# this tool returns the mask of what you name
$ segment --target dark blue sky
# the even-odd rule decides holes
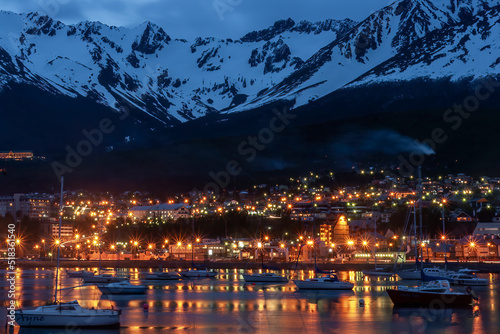
[[[36,11],[50,16],[65,23],[76,23],[84,20],[99,21],[109,25],[126,26],[135,26],[145,21],[151,21],[163,27],[171,36],[190,38],[198,36],[232,37],[240,37],[250,31],[267,27],[277,20],[290,17],[297,21],[304,19],[314,21],[330,18],[342,19],[347,17],[356,20],[362,20],[372,12],[389,4],[395,0],[213,0],[1,0],[0,9],[26,13]]]

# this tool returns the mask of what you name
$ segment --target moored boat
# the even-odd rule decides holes
[[[96,274],[92,271],[82,270],[66,270],[68,277],[77,278],[81,278],[86,277],[93,276]]]
[[[161,272],[159,273],[155,273],[147,274],[145,277],[146,280],[178,280],[182,278],[180,274],[177,272]]]
[[[461,273],[456,273],[449,275],[449,279],[450,283],[456,285],[477,286],[484,286],[488,285],[489,281],[488,279],[480,278],[474,275],[465,274]]]
[[[244,277],[245,282],[250,283],[271,282],[281,282],[285,283],[288,282],[288,278],[278,275],[274,273],[256,273],[254,274],[243,274],[243,279]]]
[[[147,287],[142,285],[134,285],[127,281],[118,282],[110,283],[106,285],[98,286],[99,290],[104,294],[141,294],[146,293]]]
[[[463,307],[470,306],[473,301],[473,296],[468,292],[455,292],[451,290],[449,281],[444,280],[435,280],[417,287],[398,286],[397,289],[390,288],[386,290],[388,294],[395,306],[409,306],[440,307]]]
[[[434,279],[444,279],[450,274],[454,272],[443,269],[433,267],[433,268],[416,269],[409,269],[397,271],[396,273],[401,279],[406,280],[422,280],[422,271],[426,275]]]
[[[197,278],[214,277],[218,275],[219,274],[215,271],[210,270],[205,267],[194,267],[194,268],[187,271],[184,271],[180,272],[181,276],[191,278]]]
[[[394,273],[385,271],[383,268],[376,268],[372,270],[362,270],[362,272],[364,276],[377,277],[390,277],[394,275]]]
[[[120,311],[111,309],[93,309],[82,308],[76,300],[74,301],[45,306],[41,306],[33,310],[26,310],[20,309],[16,310],[15,317],[16,323],[21,327],[65,327],[69,326],[82,328],[87,327],[119,326],[119,319]]]
[[[293,281],[299,290],[350,290],[354,287],[354,283],[344,281],[340,281],[336,275],[332,274],[329,274],[322,277],[303,280],[295,280]]]
[[[108,283],[119,282],[127,280],[126,278],[121,277],[117,277],[110,274],[102,274],[98,275],[90,276],[86,277],[82,277],[84,283]]]

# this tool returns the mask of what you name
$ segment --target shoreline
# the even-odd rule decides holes
[[[185,269],[193,267],[191,261],[162,260],[107,260],[101,262],[101,268],[141,268],[145,269],[168,268],[178,268]],[[210,269],[261,269],[261,263],[233,260],[229,261],[203,262],[193,262],[197,265],[205,266]],[[457,270],[461,268],[467,268],[477,270],[482,273],[500,273],[500,263],[468,262],[448,262],[447,268],[451,270]],[[348,271],[352,270],[357,271],[374,269],[374,263],[318,263],[318,267],[323,270],[327,270]],[[289,262],[285,263],[281,262],[266,262],[265,265],[274,267],[285,270],[314,270],[314,262]],[[77,260],[60,260],[60,268],[99,268],[99,260],[92,261]],[[17,260],[15,264],[16,268],[56,268],[56,261],[35,261]],[[413,267],[415,263],[398,264],[398,269],[408,269]],[[394,268],[394,264],[379,264],[378,267],[386,269],[390,271]],[[425,263],[424,267],[442,266],[445,263],[439,262],[434,263]],[[0,267],[7,268],[7,260],[0,260]]]

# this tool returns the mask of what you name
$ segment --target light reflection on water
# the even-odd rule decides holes
[[[475,309],[449,309],[445,310],[405,309],[394,308],[385,291],[388,287],[402,283],[394,279],[363,277],[360,272],[339,272],[339,279],[355,282],[353,291],[298,291],[292,282],[285,284],[245,284],[241,275],[249,271],[230,269],[226,270],[216,279],[201,279],[157,282],[141,280],[146,270],[131,269],[127,270],[107,271],[118,276],[130,276],[132,284],[144,284],[148,286],[147,293],[142,295],[103,295],[93,284],[74,289],[62,290],[61,295],[63,301],[78,299],[83,307],[112,307],[122,309],[121,325],[119,329],[101,330],[82,330],[77,333],[152,333],[167,332],[212,333],[224,331],[235,333],[364,333],[443,333],[497,332],[500,323],[498,283],[499,276],[495,274],[479,274],[490,279],[490,286],[473,288],[481,301]],[[53,297],[54,271],[50,269],[31,270],[25,269],[16,272],[16,293],[19,298],[19,307],[37,306]],[[66,277],[65,271],[60,271],[61,288],[67,288],[82,284],[79,279]],[[288,277],[305,279],[314,276],[313,271],[283,271],[279,273]],[[70,333],[62,329],[16,329],[14,333]],[[6,280],[0,280],[1,299],[6,301],[8,286]],[[5,308],[1,308],[0,317],[5,320]],[[366,305],[360,308],[359,299],[364,299]],[[142,310],[145,303],[150,307],[147,313]],[[414,286],[419,282],[408,282]],[[0,270],[0,276],[6,272]]]

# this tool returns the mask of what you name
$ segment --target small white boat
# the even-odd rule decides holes
[[[396,272],[396,273],[401,279],[406,280],[421,280],[422,278],[422,270],[420,269],[408,269],[404,270],[401,270]],[[424,268],[423,271],[426,275],[434,277],[446,277],[450,274],[455,272],[437,268]]]
[[[264,273],[260,274],[256,273],[254,274],[243,274],[243,279],[244,277],[245,282],[250,283],[271,282],[284,282],[284,283],[288,282],[288,278],[278,275],[274,273]]]
[[[197,278],[214,277],[218,275],[219,274],[215,271],[210,270],[205,267],[195,267],[195,268],[185,271],[180,272],[180,274],[184,277],[193,278]]]
[[[69,326],[82,328],[89,327],[105,327],[118,326],[120,311],[111,309],[93,309],[82,308],[76,300],[74,301],[46,306],[42,306],[32,310],[17,309],[15,313],[15,320],[20,327],[65,327]]]
[[[417,287],[398,286],[397,289],[389,288],[387,292],[395,306],[406,306],[410,307],[421,306],[425,307],[434,305],[441,305],[445,307],[463,307],[471,305],[473,301],[473,298],[469,290],[467,293],[461,292],[455,292],[451,290],[449,281],[444,280],[435,280]]]
[[[336,275],[332,274],[329,274],[319,278],[308,279],[304,280],[295,280],[293,281],[299,290],[352,290],[354,284],[350,282],[340,281]]]
[[[488,279],[480,278],[474,275],[472,275],[461,273],[456,273],[448,275],[450,283],[456,285],[477,286],[484,286],[488,285],[489,281]]]
[[[75,270],[66,270],[68,277],[77,278],[81,278],[86,277],[93,276],[96,274],[92,271],[80,270],[79,271]]]
[[[390,277],[394,275],[394,273],[385,271],[383,268],[376,268],[373,270],[362,270],[362,272],[364,276],[377,277]]]
[[[180,274],[177,272],[159,272],[161,273],[157,273],[147,274],[145,277],[146,280],[178,280],[182,278]]]
[[[102,286],[98,286],[99,290],[104,294],[143,294],[147,291],[147,287],[142,285],[134,285],[127,281],[120,282],[111,283]]]
[[[101,275],[88,276],[82,277],[84,283],[108,283],[119,282],[127,280],[126,278],[121,277],[117,277],[110,274],[99,274]]]

